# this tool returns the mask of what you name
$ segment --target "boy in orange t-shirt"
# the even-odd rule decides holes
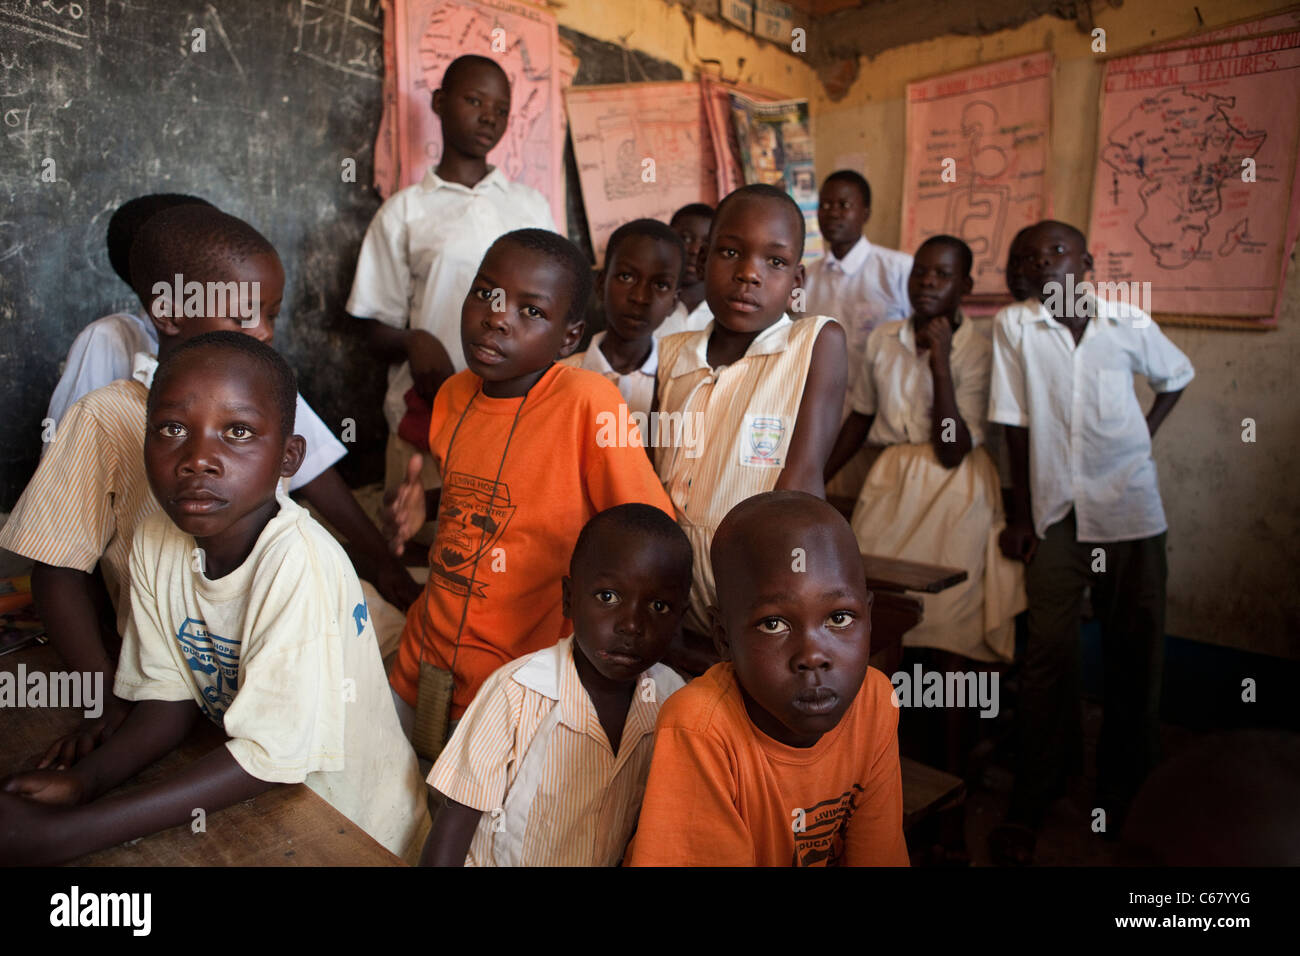
[[[724,660],[664,702],[656,725],[655,747],[637,831],[627,853],[627,865],[776,866],[857,865],[909,865],[902,827],[902,792],[897,740],[898,713],[886,675],[869,667],[871,602],[855,538],[846,521],[826,502],[802,492],[780,491],[750,497],[731,510],[717,529],[711,549],[719,605],[709,608],[713,637]]]
[[[601,375],[555,362],[573,352],[583,334],[583,311],[591,290],[591,269],[579,250],[564,237],[537,228],[502,235],[486,253],[462,308],[461,337],[468,368],[446,380],[434,399],[429,444],[444,486],[426,491],[419,485],[420,455],[411,457],[405,479],[385,506],[390,538],[398,552],[435,509],[438,517],[427,586],[410,609],[389,681],[400,699],[414,709],[421,658],[454,674],[452,720],[458,720],[485,679],[504,663],[555,644],[573,631],[563,614],[559,584],[582,526],[598,512],[624,503],[641,502],[674,514],[618,389]]]

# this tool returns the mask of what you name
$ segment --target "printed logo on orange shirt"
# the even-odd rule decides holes
[[[852,788],[839,796],[819,803],[805,811],[804,826],[794,832],[795,847],[792,866],[833,866],[842,864],[844,853],[844,837],[864,788],[855,783]]]
[[[474,596],[485,597],[489,575],[472,572],[482,554],[488,553],[500,538],[517,508],[511,501],[508,484],[499,481],[493,494],[493,480],[453,471],[446,480],[441,495],[436,536],[430,552],[431,568],[430,580],[438,586],[462,596],[467,593],[472,575]]]

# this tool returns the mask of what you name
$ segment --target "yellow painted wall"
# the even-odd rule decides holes
[[[759,41],[737,29],[694,14],[683,7],[660,0],[561,0],[551,6],[559,24],[605,42],[620,44],[682,67],[686,79],[698,78],[700,65],[709,59],[721,61],[721,74],[727,81],[743,81],[794,97],[810,96],[816,83],[815,73],[802,57],[785,52],[768,42]],[[706,68],[704,72],[716,73],[716,68]]]

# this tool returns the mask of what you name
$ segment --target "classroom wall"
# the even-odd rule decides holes
[[[1187,638],[1287,657],[1300,657],[1300,601],[1297,584],[1300,561],[1300,499],[1294,488],[1300,465],[1300,380],[1295,371],[1300,354],[1300,280],[1293,255],[1277,332],[1221,331],[1166,327],[1165,331],[1196,365],[1197,377],[1157,436],[1155,451],[1169,524],[1169,632]],[[864,170],[875,194],[867,235],[872,241],[894,246],[899,239],[905,154],[905,85],[913,80],[1046,49],[1054,53],[1058,66],[1053,88],[1052,201],[1054,216],[1086,228],[1096,151],[1101,68],[1087,36],[1071,22],[1045,15],[1016,28],[982,36],[944,36],[891,49],[859,64],[859,75],[844,97],[835,102],[818,83],[812,95],[818,173],[822,177],[844,163]],[[1251,0],[1197,0],[1203,28],[1191,2],[1147,0],[1114,8],[1098,5],[1096,24],[1106,30],[1110,55],[1283,9],[1289,4]],[[1241,420],[1249,416],[1257,421],[1257,444],[1241,442]]]

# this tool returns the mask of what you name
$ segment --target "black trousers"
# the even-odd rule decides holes
[[[1106,809],[1108,828],[1114,815],[1122,814],[1158,757],[1158,715],[1163,659],[1167,568],[1165,532],[1150,538],[1101,544],[1077,541],[1074,511],[1048,529],[1025,573],[1028,602],[1028,641],[1021,670],[1017,726],[1019,749],[1009,819],[1037,827],[1053,800],[1064,792],[1067,775],[1082,770],[1081,619],[1085,588],[1092,587],[1092,605],[1102,633],[1104,718],[1097,751],[1098,805]]]

